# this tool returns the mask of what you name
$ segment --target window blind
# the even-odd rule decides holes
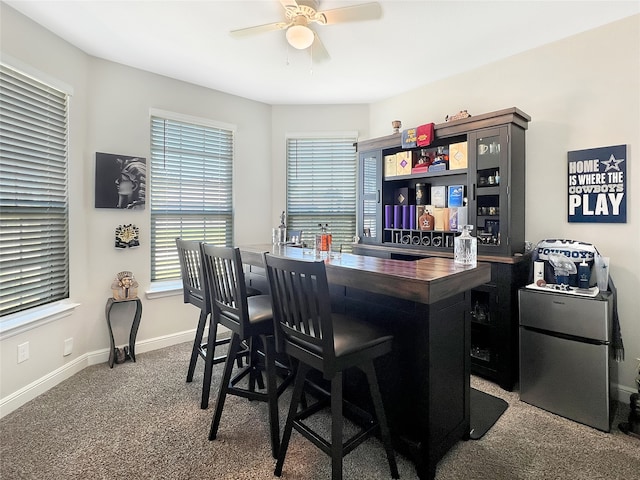
[[[156,281],[180,278],[180,265],[175,243],[176,237],[221,245],[232,245],[233,220],[232,209],[233,131],[152,116],[151,123],[151,187],[150,192],[151,214],[151,280]]]
[[[354,144],[358,139],[354,136],[338,136],[323,138],[287,138],[287,224],[289,229],[302,230],[303,241],[310,244],[312,236],[319,231],[318,224],[328,224],[334,244],[343,245],[343,251],[350,251],[351,246],[356,227],[356,170],[357,156]]]
[[[69,297],[68,202],[67,195],[67,163],[68,95],[5,65],[0,66],[0,317],[64,299]]]

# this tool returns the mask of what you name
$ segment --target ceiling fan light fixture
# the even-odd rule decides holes
[[[312,45],[315,37],[313,31],[305,25],[293,25],[287,29],[286,34],[286,38],[289,44],[293,47],[300,50],[304,50]]]

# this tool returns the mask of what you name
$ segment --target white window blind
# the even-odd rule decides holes
[[[356,219],[356,170],[357,156],[354,144],[358,141],[355,135],[313,138],[287,138],[287,225],[290,230],[303,230],[303,241],[309,243],[313,235],[320,230],[317,224],[328,225],[335,244],[343,245],[344,251],[349,251],[355,231]]]
[[[233,131],[153,116],[151,122],[151,280],[156,281],[180,278],[180,266],[174,238],[179,237],[188,240],[197,240],[220,245],[232,245],[233,220],[232,211]]]
[[[0,66],[0,317],[68,298],[69,294],[68,205],[67,192],[67,161],[68,95],[5,65]]]

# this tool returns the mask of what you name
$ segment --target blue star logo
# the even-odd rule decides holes
[[[613,153],[609,159],[610,160],[602,161],[602,163],[606,165],[605,173],[606,172],[610,170],[615,170],[620,171],[619,164],[623,162],[624,160],[625,159],[616,160]]]

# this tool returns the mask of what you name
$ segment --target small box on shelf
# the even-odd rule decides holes
[[[397,176],[397,165],[396,154],[386,155],[384,158],[384,174],[385,178],[394,177],[392,176]]]
[[[446,207],[446,186],[431,186],[431,204],[435,207]]]
[[[464,185],[448,185],[447,207],[459,207],[463,206],[464,202]]]
[[[435,207],[433,212],[434,220],[434,230],[439,231],[443,231],[448,229],[449,223],[449,215],[448,208],[444,207]]]
[[[409,175],[412,173],[413,157],[415,152],[409,150],[396,153],[396,175]]]
[[[461,142],[450,145],[449,150],[449,169],[452,170],[460,169],[464,169],[468,168],[468,154],[467,141]]]
[[[414,188],[404,187],[394,189],[394,205],[406,205],[415,204],[415,193]]]
[[[429,172],[433,172],[446,171],[447,169],[447,164],[445,163],[437,163],[439,164],[434,164],[430,165],[428,170]]]

